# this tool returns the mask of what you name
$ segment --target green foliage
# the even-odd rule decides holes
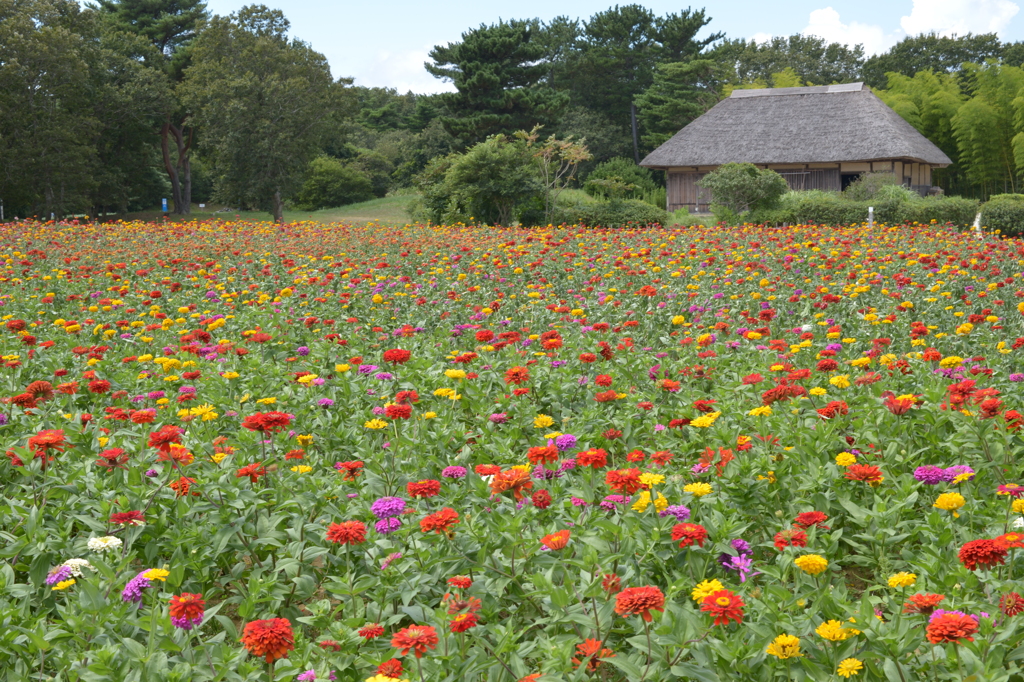
[[[884,190],[888,191],[891,187],[899,187],[900,183],[894,174],[886,172],[864,173],[857,180],[850,184],[843,193],[845,198],[855,201],[861,201],[875,198]],[[887,195],[883,198],[896,198]]]
[[[459,91],[438,96],[447,110],[441,121],[451,135],[468,145],[479,142],[492,135],[526,129],[555,120],[568,102],[568,97],[541,82],[549,68],[538,61],[544,56],[544,47],[535,41],[536,28],[532,23],[521,21],[501,22],[492,26],[483,25],[462,34],[462,42],[434,47],[430,54],[433,63],[426,64],[427,70],[436,77],[451,81]]]
[[[148,66],[160,58],[146,42],[105,23],[99,14],[68,0],[25,0],[0,3],[0,191],[7,215],[37,213],[62,215],[71,212],[125,211],[131,206],[148,200],[162,189],[161,181],[150,171],[155,160],[151,137],[168,92],[161,73]]]
[[[636,164],[633,159],[625,157],[615,157],[598,165],[587,177],[584,188],[587,193],[595,197],[608,198],[614,196],[608,186],[597,181],[617,180],[620,184],[630,186],[622,189],[622,193],[618,196],[628,198],[637,198],[646,193],[651,192],[658,188],[651,171]]]
[[[942,36],[934,33],[906,37],[884,53],[873,56],[865,61],[863,67],[863,78],[868,85],[874,88],[885,88],[890,72],[910,77],[919,72],[928,71],[935,73],[957,73],[965,63],[981,64],[992,58],[999,58],[1004,48],[995,33]]]
[[[182,88],[184,102],[192,109],[194,121],[203,127],[202,144],[217,178],[216,196],[229,204],[269,208],[277,221],[281,219],[284,202],[301,184],[308,164],[319,153],[319,146],[344,81],[334,82],[325,57],[313,51],[307,44],[287,38],[288,22],[281,12],[255,4],[227,17],[215,17],[193,44],[193,66],[188,70]]]
[[[591,227],[637,227],[649,225],[668,225],[670,218],[668,212],[643,201],[631,199],[620,199],[608,201],[571,203],[566,202],[556,208],[552,219],[553,224],[584,225]]]
[[[811,35],[796,34],[788,37],[777,36],[766,42],[741,39],[724,40],[708,55],[727,70],[726,78],[733,84],[760,83],[760,87],[790,87],[794,79],[802,83],[821,85],[859,80],[864,57],[863,47],[859,45],[851,47],[838,43],[830,43],[822,38]]]
[[[652,149],[661,145],[686,125],[704,113],[719,101],[720,69],[715,61],[708,59],[693,59],[695,60],[659,64],[651,86],[635,99],[639,118],[645,132],[642,139],[645,146]]]
[[[371,180],[354,166],[328,156],[322,156],[315,159],[310,163],[307,177],[301,188],[290,203],[295,207],[302,210],[317,210],[325,208],[331,208],[368,200],[375,196]]]
[[[788,186],[784,178],[774,171],[756,168],[752,163],[729,163],[722,166],[702,178],[698,184],[711,192],[713,202],[735,215],[751,210],[765,210],[774,208],[778,201],[788,190]]]
[[[969,179],[987,191],[1009,181],[1011,189],[1015,189],[1018,171],[1017,157],[1024,152],[1024,137],[1015,137],[1015,100],[1024,84],[1024,68],[993,65],[980,66],[971,64],[965,66],[965,77],[974,96],[960,108],[952,119],[952,128],[960,154],[960,163]]]
[[[874,207],[875,222],[892,224],[936,222],[942,224],[949,223],[960,227],[972,225],[980,203],[976,200],[957,197],[932,197],[922,198],[896,185],[884,185],[872,200],[852,200],[841,193],[818,191],[790,192],[784,195],[775,209],[752,211],[744,220],[754,223],[811,223],[833,225],[845,225],[863,223],[868,221],[868,207]],[[885,193],[900,189],[886,198]]]
[[[997,230],[1006,236],[1017,237],[1024,235],[1024,194],[1000,194],[992,197],[981,206],[981,225],[993,230]]]
[[[422,206],[417,209],[427,218],[435,222],[466,222],[471,220],[479,224],[510,225],[520,210],[541,197],[544,189],[532,152],[525,142],[498,135],[478,143],[463,153],[432,160],[419,178],[418,187],[423,197]]]

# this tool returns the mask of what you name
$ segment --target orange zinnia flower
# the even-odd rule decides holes
[[[427,625],[413,625],[401,630],[392,637],[392,646],[399,650],[399,655],[407,655],[410,650],[414,651],[416,658],[420,658],[430,649],[434,649],[438,642],[438,637],[434,628]]]
[[[578,669],[585,661],[589,672],[593,672],[597,670],[601,659],[614,657],[615,655],[611,649],[603,648],[603,642],[595,639],[587,639],[581,644],[577,645],[576,649],[579,658],[573,658],[572,661]]]
[[[245,626],[241,641],[251,655],[264,658],[268,664],[280,658],[287,657],[289,651],[294,649],[294,638],[290,622],[283,618],[268,619],[252,621]]]
[[[615,612],[624,616],[639,615],[649,623],[652,619],[651,610],[663,612],[665,599],[663,594],[659,588],[652,586],[627,588],[617,594]]]
[[[545,536],[539,541],[550,550],[559,550],[564,548],[568,543],[571,533],[569,530],[561,530]]]

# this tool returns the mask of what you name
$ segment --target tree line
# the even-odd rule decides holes
[[[866,59],[861,46],[846,46],[803,34],[759,42],[725,37],[702,8],[659,15],[637,4],[616,6],[583,20],[569,17],[503,21],[466,30],[459,41],[433,48],[426,70],[454,84],[456,92],[428,95],[354,86],[351,79],[333,77],[325,57],[289,33],[290,25],[282,12],[254,4],[228,16],[211,16],[202,0],[101,0],[83,7],[73,0],[0,0],[0,196],[8,215],[111,214],[151,208],[166,196],[174,213],[189,214],[193,202],[216,201],[242,209],[266,209],[279,220],[286,205],[312,209],[359,201],[417,185],[438,167],[430,161],[467,150],[495,136],[538,129],[561,140],[585,141],[587,153],[575,176],[580,183],[601,163],[638,160],[736,88],[821,84],[862,80],[955,160],[938,178],[947,190],[977,196],[1017,190],[1024,165],[1024,43],[1002,43],[994,34],[908,37],[887,52]]]

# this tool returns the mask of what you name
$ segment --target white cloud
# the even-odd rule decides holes
[[[441,80],[428,73],[424,67],[424,62],[429,61],[430,46],[417,49],[399,50],[395,51],[379,50],[369,60],[359,63],[351,74],[355,79],[355,84],[368,87],[394,87],[401,93],[412,91],[419,94],[425,94],[441,92],[452,92],[456,90],[451,82]]]
[[[944,35],[975,33],[1003,33],[1010,21],[1019,11],[1019,6],[1009,0],[913,0],[913,8],[910,15],[901,17],[901,26],[907,35],[917,35],[921,33],[935,32]]]
[[[853,21],[847,24],[843,23],[838,12],[830,6],[825,8],[811,11],[808,26],[801,32],[805,35],[813,35],[823,38],[829,42],[835,42],[852,46],[862,43],[866,54],[870,55],[885,51],[898,40],[894,35],[887,35],[881,26],[861,23]]]
[[[773,38],[772,34],[764,33],[759,32],[754,34],[751,38],[755,43],[761,44],[769,42]]]

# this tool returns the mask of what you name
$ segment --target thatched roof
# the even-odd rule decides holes
[[[940,166],[950,165],[951,161],[940,149],[922,135],[860,82],[828,86],[748,90],[736,90],[651,153],[640,164],[646,167],[715,166],[731,162],[747,162],[758,164],[823,163],[900,159]]]

